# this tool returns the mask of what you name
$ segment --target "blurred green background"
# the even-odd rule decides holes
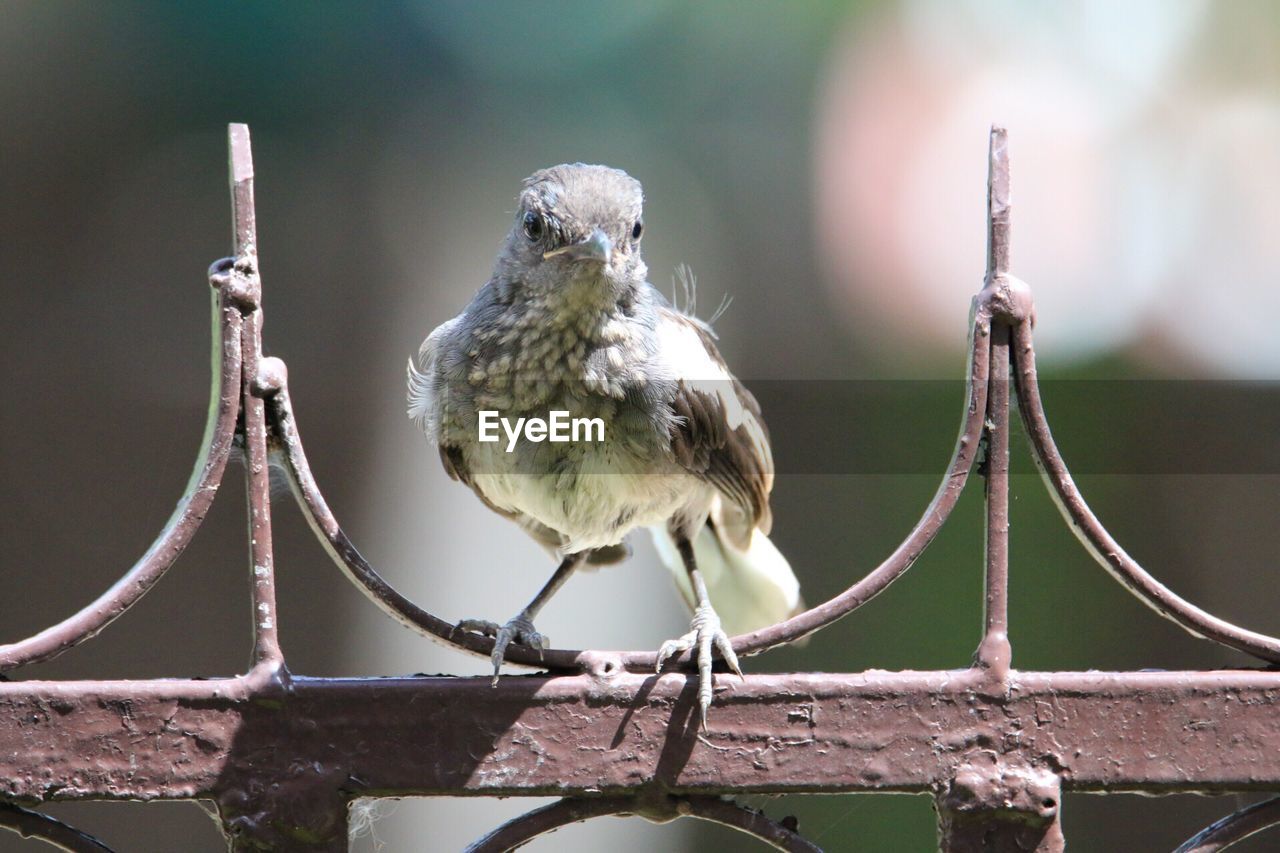
[[[623,167],[646,186],[646,262],[663,290],[680,262],[698,274],[704,313],[732,294],[719,328],[722,352],[747,383],[960,378],[969,298],[981,284],[987,125],[1009,126],[1014,173],[1014,271],[1036,290],[1043,375],[1081,379],[1273,379],[1280,374],[1280,240],[1280,15],[1266,2],[886,3],[82,3],[9,0],[0,6],[0,334],[7,398],[0,409],[4,640],[25,637],[83,605],[133,563],[168,516],[194,459],[207,396],[206,265],[229,252],[224,127],[249,122],[254,142],[268,351],[287,360],[301,429],[322,488],[350,535],[393,583],[444,618],[507,618],[547,576],[546,555],[447,478],[403,414],[403,362],[432,327],[455,314],[487,276],[522,178],[539,167],[575,159]],[[1214,426],[1128,412],[1063,442],[1066,458],[1124,445],[1170,460],[1161,474],[1102,471],[1078,478],[1095,509],[1129,551],[1175,590],[1219,615],[1271,635],[1280,632],[1273,582],[1280,480],[1274,471],[1178,474],[1180,453],[1214,458]],[[1199,668],[1247,663],[1164,622],[1115,585],[1081,550],[1033,476],[1013,480],[1011,623],[1016,666],[1024,669]],[[775,538],[815,603],[837,593],[891,552],[925,508],[950,453],[962,403],[959,388],[906,417],[869,407],[839,414],[895,438],[915,462],[900,474],[841,464],[781,471],[774,494]],[[210,676],[243,670],[250,646],[240,482],[233,467],[204,529],[169,578],[102,636],[22,678]],[[800,650],[780,650],[748,662],[753,671],[953,668],[970,661],[981,623],[981,491],[971,488],[935,545],[895,587]],[[481,672],[483,663],[434,648],[383,618],[337,574],[284,501],[277,512],[282,638],[293,671],[311,674]],[[574,579],[538,623],[559,645],[648,648],[683,630],[686,618],[643,540],[632,565]],[[748,797],[773,815],[798,814],[803,832],[829,850],[929,851],[936,837],[929,798],[902,796]],[[1234,799],[1072,796],[1063,815],[1072,850],[1166,850],[1239,803]],[[536,801],[417,801],[381,805],[354,850],[453,850]],[[124,851],[222,850],[216,827],[195,805],[62,804],[50,809]],[[744,838],[686,822],[661,827],[613,819],[562,831],[530,850],[740,849]],[[765,411],[779,446],[819,412]],[[1073,421],[1048,390],[1051,423]]]

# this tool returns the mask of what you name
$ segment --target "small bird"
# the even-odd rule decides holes
[[[623,540],[632,529],[647,527],[694,616],[688,634],[661,644],[657,669],[672,655],[696,648],[702,723],[711,702],[713,647],[740,678],[742,672],[728,637],[778,622],[803,609],[797,581],[788,563],[768,538],[773,467],[768,435],[755,397],[727,370],[709,325],[675,308],[649,282],[641,254],[643,193],[640,183],[618,169],[578,163],[542,169],[525,180],[515,217],[490,278],[461,314],[434,329],[408,366],[408,412],[436,445],[448,475],[470,487],[487,507],[516,522],[559,559],[558,569],[526,607],[505,624],[465,619],[458,628],[493,636],[494,683],[510,642],[545,649],[532,619],[578,567],[618,563],[630,553]],[[546,430],[511,433],[509,423],[531,423],[556,411],[603,424],[603,436],[588,429],[574,441],[547,441]],[[481,440],[485,417],[506,419],[501,440]]]

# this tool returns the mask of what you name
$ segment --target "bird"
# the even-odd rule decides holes
[[[774,468],[769,437],[757,400],[724,364],[711,325],[678,308],[650,283],[640,250],[644,227],[642,185],[623,170],[574,162],[539,170],[523,181],[513,221],[490,276],[463,311],[431,332],[408,365],[408,414],[435,444],[447,475],[469,487],[487,508],[515,522],[559,560],[555,572],[525,608],[504,624],[478,619],[461,620],[457,628],[493,636],[494,685],[511,642],[542,650],[547,642],[532,624],[535,616],[577,569],[619,563],[629,555],[628,533],[646,527],[692,615],[689,633],[660,645],[656,671],[674,654],[693,649],[698,671],[698,701],[704,729],[713,691],[712,669],[715,651],[740,679],[743,673],[729,638],[784,620],[804,609],[798,582],[787,560],[769,539]],[[546,419],[557,411],[603,427],[567,441],[546,440]],[[501,417],[511,440],[482,440],[483,426]],[[529,424],[542,419],[542,430],[511,431],[510,423]]]

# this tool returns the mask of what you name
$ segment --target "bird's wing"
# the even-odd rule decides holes
[[[416,357],[410,359],[407,367],[408,403],[408,414],[437,445],[442,465],[449,477],[468,486],[489,509],[512,520],[520,521],[519,514],[499,507],[489,500],[473,479],[462,448],[448,440],[442,421],[445,416],[443,394],[446,384],[441,357],[445,342],[461,318],[454,318],[436,328],[423,342]],[[559,544],[558,536],[552,548]]]
[[[754,527],[767,534],[772,524],[769,497],[773,483],[773,463],[767,432],[757,400],[730,372],[716,347],[710,330],[702,323],[665,306],[658,307],[659,354],[675,387],[670,404],[676,417],[671,433],[672,450],[681,465],[710,483],[743,514],[742,522],[726,532],[744,548]]]

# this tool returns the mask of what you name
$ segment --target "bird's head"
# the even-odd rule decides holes
[[[547,294],[559,291],[578,291],[583,297],[600,296],[615,299],[645,280],[648,271],[640,256],[643,194],[640,183],[622,171],[599,165],[567,164],[540,170],[525,180],[512,230],[500,262],[500,271],[524,287]]]

